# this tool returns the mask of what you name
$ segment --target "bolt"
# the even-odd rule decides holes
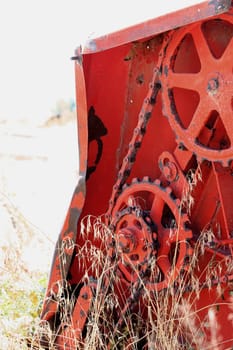
[[[178,148],[183,151],[187,150],[186,149],[183,143],[179,143]]]
[[[163,167],[162,172],[163,170],[163,173],[167,180],[172,181],[176,181],[178,177],[178,170],[175,164],[175,163],[168,161]]]
[[[119,231],[119,244],[118,244],[122,252],[127,254],[131,252],[136,248],[137,244],[136,236],[134,230],[131,228],[125,228]]]
[[[216,93],[218,88],[219,88],[219,82],[217,78],[212,78],[214,79],[210,79],[207,86],[207,90],[211,93],[213,94]]]
[[[83,318],[85,317],[85,312],[82,310],[80,310],[80,317]]]
[[[121,235],[119,243],[119,245],[123,253],[129,253],[130,251],[130,244],[129,240],[126,236],[122,235]]]
[[[171,175],[171,169],[168,167],[170,166],[166,166],[163,168],[163,172],[166,178],[169,178]]]
[[[88,294],[86,293],[85,292],[82,296],[83,299],[86,300],[88,299]]]

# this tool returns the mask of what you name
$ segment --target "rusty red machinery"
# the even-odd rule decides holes
[[[77,49],[75,57],[80,177],[56,246],[50,277],[41,316],[44,333],[40,340],[45,349],[51,345],[57,349],[233,349],[233,116],[233,7],[230,0],[212,0],[199,3],[90,41],[83,47]]]

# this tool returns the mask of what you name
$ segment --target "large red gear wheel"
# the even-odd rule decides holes
[[[169,34],[163,47],[162,70],[161,78],[164,113],[168,118],[171,126],[176,135],[177,143],[182,145],[195,154],[199,160],[206,159],[210,161],[220,161],[226,167],[233,158],[233,62],[232,58],[233,44],[233,19],[232,15],[223,14],[218,18],[196,23]]]
[[[173,196],[171,189],[170,187],[163,188],[159,180],[152,182],[146,177],[141,181],[135,178],[130,185],[126,185],[116,202],[112,214],[112,219],[115,229],[114,236],[119,237],[122,233],[122,226],[128,228],[132,235],[136,230],[132,229],[137,225],[137,231],[135,239],[139,240],[140,234],[142,239],[150,243],[149,248],[149,252],[142,249],[142,256],[137,259],[141,262],[147,259],[147,268],[151,269],[150,273],[150,277],[147,283],[147,288],[152,291],[159,291],[172,285],[177,279],[181,271],[186,269],[190,256],[192,253],[188,241],[192,237],[192,233],[187,224],[188,220],[187,215],[181,212],[180,201]],[[136,224],[141,216],[134,213],[138,212],[147,213],[148,221],[144,224]],[[156,242],[153,255],[152,243],[152,239]],[[129,210],[126,216],[119,214],[128,210]],[[122,261],[118,267],[122,270]],[[153,225],[156,227],[156,232],[152,229]],[[151,256],[153,263],[149,262]],[[134,208],[131,213],[129,208]],[[125,267],[123,267],[123,274],[125,271]],[[154,237],[149,238],[153,233]],[[137,253],[140,254],[140,249]]]

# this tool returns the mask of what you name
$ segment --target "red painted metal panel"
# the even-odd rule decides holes
[[[50,279],[41,318],[48,323],[55,335],[53,339],[58,349],[74,350],[85,347],[97,326],[99,339],[95,338],[95,348],[110,349],[114,342],[122,339],[118,349],[129,348],[133,342],[138,349],[149,349],[152,340],[152,348],[169,348],[165,339],[172,344],[176,341],[176,349],[181,348],[203,349],[212,347],[219,350],[229,349],[233,346],[232,299],[233,264],[233,223],[232,218],[233,196],[233,70],[232,59],[233,37],[233,9],[230,1],[205,1],[197,5],[93,41],[91,47],[87,47],[75,57],[76,83],[78,115],[79,160],[81,178],[73,197],[55,252]],[[166,326],[164,339],[157,332],[156,325],[162,315]],[[166,325],[172,325],[174,332],[169,339]],[[69,313],[64,307],[64,300],[68,306]]]
[[[83,54],[96,52],[109,49],[119,45],[123,45],[130,42],[137,41],[162,33],[169,30],[173,29],[223,13],[228,11],[231,5],[231,0],[208,0],[200,2],[201,3],[177,11],[172,13],[169,13],[160,17],[156,17],[152,19],[125,29],[91,40],[87,42],[82,51]],[[156,10],[156,4],[154,8],[150,9],[152,14]]]

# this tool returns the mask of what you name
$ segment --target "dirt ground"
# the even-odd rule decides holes
[[[0,122],[0,225],[1,229],[0,242],[0,249],[17,244],[15,232],[19,226],[22,232],[20,240],[23,245],[23,258],[29,269],[38,269],[47,271],[51,262],[55,243],[63,222],[78,176],[78,161],[76,123],[75,118],[65,123],[52,122],[43,127],[23,122]],[[0,260],[0,269],[4,263]],[[27,232],[32,230],[32,234]]]

